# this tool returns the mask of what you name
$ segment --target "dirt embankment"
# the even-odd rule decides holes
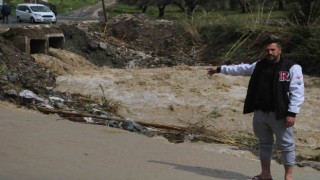
[[[34,89],[39,86],[44,89],[48,86],[53,86],[56,79],[55,90],[71,93],[79,93],[92,96],[101,97],[104,93],[109,98],[120,102],[123,106],[120,114],[133,120],[176,125],[188,125],[197,123],[214,130],[224,132],[247,132],[252,133],[251,120],[253,115],[242,115],[242,109],[248,81],[248,77],[235,77],[218,74],[210,77],[206,75],[206,66],[187,66],[195,65],[199,53],[193,46],[187,33],[174,28],[174,21],[152,20],[142,16],[122,15],[110,20],[107,24],[106,29],[96,24],[87,24],[86,32],[72,25],[61,25],[60,27],[66,37],[65,50],[50,48],[48,54],[35,54],[31,57],[24,54],[12,46],[3,46],[3,44],[10,44],[6,39],[0,40],[3,63],[13,72],[24,72],[14,66],[11,59],[17,59],[15,64],[18,68],[25,63],[29,63],[23,66],[28,74],[19,74],[21,87]],[[302,157],[317,160],[320,150],[320,127],[317,119],[320,115],[317,108],[320,104],[318,98],[320,83],[317,77],[305,76],[306,94],[306,100],[297,119],[296,130],[297,154]],[[23,79],[27,79],[25,84]]]
[[[0,68],[1,84],[0,89],[2,94],[13,89],[18,91],[24,88],[31,90],[37,93],[44,93],[46,87],[55,87],[55,75],[45,67],[42,66],[35,62],[35,61],[31,56],[24,53],[14,46],[11,42],[4,39],[0,37]]]

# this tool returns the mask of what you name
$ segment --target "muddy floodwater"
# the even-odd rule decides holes
[[[252,114],[246,115],[242,114],[243,103],[246,93],[249,77],[238,77],[219,74],[211,76],[207,76],[206,71],[207,66],[188,66],[184,65],[173,67],[156,68],[146,69],[142,68],[124,69],[114,69],[103,67],[97,67],[89,63],[82,57],[66,51],[67,57],[72,57],[72,61],[69,60],[64,62],[57,59],[55,63],[51,64],[51,69],[55,69],[59,75],[56,79],[57,85],[56,90],[72,93],[79,93],[96,97],[103,97],[103,91],[106,97],[117,101],[122,104],[121,114],[125,117],[137,121],[141,121],[174,125],[185,125],[202,121],[210,128],[218,130],[228,131],[231,133],[237,131],[252,132]],[[295,128],[297,151],[297,155],[302,154],[308,157],[319,155],[320,139],[320,124],[318,123],[320,115],[318,108],[320,104],[319,98],[320,82],[316,77],[304,76],[305,80],[305,102],[302,107],[301,112],[297,117]],[[38,62],[47,58],[47,56],[37,55],[35,57]],[[55,68],[62,65],[66,68]],[[60,57],[64,53],[60,50]],[[217,116],[209,116],[213,114]]]

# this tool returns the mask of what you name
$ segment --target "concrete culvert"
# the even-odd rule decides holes
[[[46,46],[46,40],[44,39],[31,39],[30,42],[30,54],[44,53],[45,54],[47,49]]]
[[[48,45],[50,49],[50,47],[58,49],[63,49],[64,47],[64,40],[65,42],[64,35],[62,34],[51,34],[47,35],[48,37]]]

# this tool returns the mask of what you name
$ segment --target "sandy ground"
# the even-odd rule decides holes
[[[244,180],[258,173],[259,161],[251,157],[245,158],[226,153],[223,151],[217,152],[214,144],[194,143],[172,144],[160,137],[149,138],[145,136],[103,126],[91,125],[66,121],[55,115],[44,115],[28,110],[14,108],[7,104],[0,104],[0,139],[1,143],[0,154],[0,179],[21,179],[25,180],[48,179],[108,179],[112,180],[171,179],[183,180],[206,179],[229,179]],[[295,178],[301,180],[320,179],[319,172],[310,168],[295,168]],[[274,179],[282,179],[283,168],[273,161],[272,168]]]

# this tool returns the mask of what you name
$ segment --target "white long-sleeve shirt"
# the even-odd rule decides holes
[[[296,114],[300,112],[300,110],[301,106],[304,101],[304,84],[302,70],[301,66],[297,64],[295,64],[290,68],[289,72],[289,76],[286,74],[279,75],[279,81],[286,79],[284,78],[289,78],[288,80],[290,79],[289,91],[288,95],[290,102],[288,106],[288,111]],[[255,68],[258,61],[257,62],[250,64],[228,65],[224,65],[220,67],[220,72],[227,75],[238,76],[251,76]],[[285,79],[280,79],[283,78]]]

